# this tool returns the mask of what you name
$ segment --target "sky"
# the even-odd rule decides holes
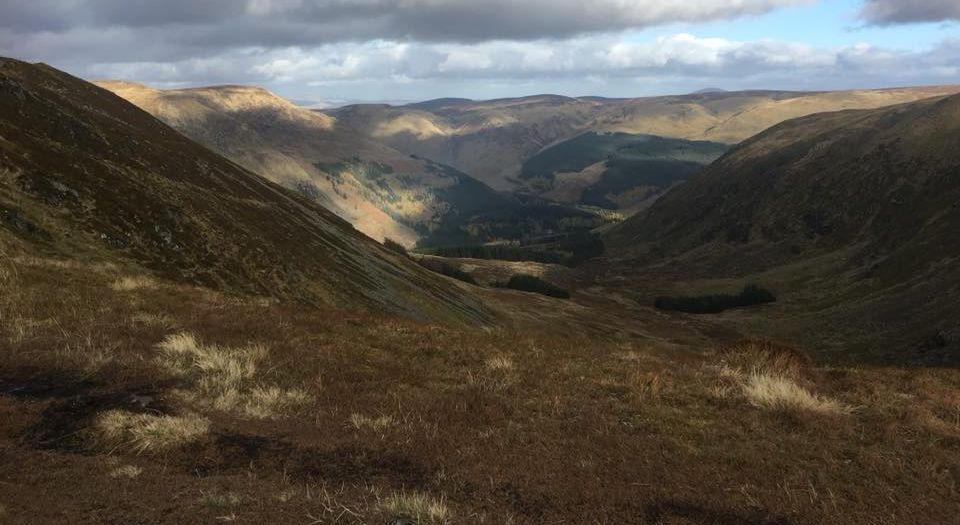
[[[960,83],[960,0],[0,0],[0,55],[35,62],[44,62],[86,79],[120,79],[166,88],[222,84],[259,85],[293,100],[331,104],[362,101],[411,101],[445,97],[487,99],[545,93],[579,96],[631,97],[692,92],[703,88],[824,90]]]

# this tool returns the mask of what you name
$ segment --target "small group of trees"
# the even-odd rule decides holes
[[[513,276],[505,283],[495,283],[494,286],[528,292],[536,293],[551,297],[563,299],[569,299],[571,296],[567,290],[534,276],[526,274],[518,274]]]
[[[578,232],[567,235],[548,245],[538,246],[496,245],[471,245],[440,247],[430,250],[432,254],[443,257],[452,258],[465,258],[512,261],[527,261],[551,264],[561,264],[571,266],[575,266],[585,261],[602,255],[604,251],[604,244],[598,235],[588,232]]]
[[[404,245],[390,238],[385,238],[383,244],[387,249],[394,252],[409,258],[409,253]]]
[[[738,294],[717,294],[698,296],[663,296],[656,298],[654,305],[658,310],[673,311],[695,314],[706,314],[719,313],[731,309],[772,303],[776,301],[775,295],[770,291],[754,284],[749,284]]]

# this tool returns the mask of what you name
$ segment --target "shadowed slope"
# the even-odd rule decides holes
[[[9,244],[35,250],[37,246],[61,254],[129,258],[164,275],[185,281],[312,303],[384,310],[422,318],[478,321],[490,318],[487,310],[462,287],[441,279],[379,246],[330,212],[267,181],[183,137],[133,105],[107,91],[46,66],[5,59],[0,62],[0,235]]]

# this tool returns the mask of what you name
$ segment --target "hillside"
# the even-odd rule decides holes
[[[519,191],[536,195],[556,202],[600,207],[605,209],[620,210],[628,216],[648,205],[674,185],[685,181],[723,154],[729,148],[724,144],[621,133],[599,133],[589,132],[546,148],[523,163],[519,177],[523,185]]]
[[[466,330],[342,311],[333,312],[221,293],[143,277],[115,267],[34,258],[0,258],[0,435],[0,522],[26,525],[59,523],[158,523],[390,524],[412,520],[425,525],[578,523],[819,525],[826,523],[950,524],[960,511],[954,481],[958,479],[956,397],[960,382],[956,370],[818,366],[787,347],[704,343],[687,350],[661,339],[607,342],[578,334]],[[685,328],[673,322],[672,338]],[[551,315],[546,302],[538,313]]]
[[[676,96],[618,99],[594,97],[572,98],[548,95],[488,101],[439,101],[423,105],[394,107],[382,105],[359,105],[325,111],[324,114],[337,118],[338,124],[405,153],[417,154],[455,167],[497,189],[512,191],[517,187],[522,163],[543,149],[587,132],[619,132],[733,144],[748,138],[769,127],[789,119],[826,111],[876,108],[960,91],[960,86],[813,93],[773,91],[715,92]]]
[[[414,158],[344,129],[334,118],[299,107],[263,89],[243,86],[223,86],[176,90],[159,90],[126,82],[104,81],[97,84],[132,102],[182,133],[256,173],[315,200],[375,239],[391,238],[411,245],[478,207],[504,207],[511,201],[471,179],[468,175],[424,159]]]
[[[67,257],[136,263],[168,278],[230,290],[322,305],[392,312],[419,318],[477,323],[491,318],[491,313],[463,287],[441,278],[382,248],[327,210],[248,171],[193,142],[114,94],[51,68],[3,58],[0,67],[0,236],[7,252],[56,254]],[[310,121],[319,126],[323,118]]]
[[[960,196],[960,154],[955,145],[960,132],[960,95],[873,110],[849,111],[815,115],[783,123],[740,145],[692,180],[668,193],[646,212],[633,217],[610,232],[605,240],[613,258],[623,263],[670,266],[672,274],[685,273],[687,278],[756,277],[777,281],[798,309],[832,325],[830,333],[847,333],[846,343],[887,337],[884,352],[907,348],[918,353],[931,344],[944,356],[959,350],[960,341],[946,336],[960,324]],[[799,331],[803,318],[793,322]]]

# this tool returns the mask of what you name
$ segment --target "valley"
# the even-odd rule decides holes
[[[408,525],[586,523],[691,524],[951,523],[960,512],[960,373],[960,185],[960,86],[833,92],[742,91],[628,99],[541,96],[485,101],[442,99],[403,106],[357,105],[322,111],[303,109],[261,88],[241,86],[159,89],[117,80],[91,83],[46,65],[0,58],[0,523],[327,523]]]
[[[127,82],[103,81],[98,84],[120,95],[195,140],[256,173],[318,202],[378,241],[388,238],[426,250],[490,244],[529,245],[614,224],[653,203],[665,190],[697,173],[734,143],[770,125],[821,109],[869,108],[957,91],[950,87],[832,93],[722,92],[648,99],[572,99],[548,95],[485,102],[442,100],[406,106],[354,106],[317,112],[298,107],[265,90],[234,85],[176,90],[158,90]]]

